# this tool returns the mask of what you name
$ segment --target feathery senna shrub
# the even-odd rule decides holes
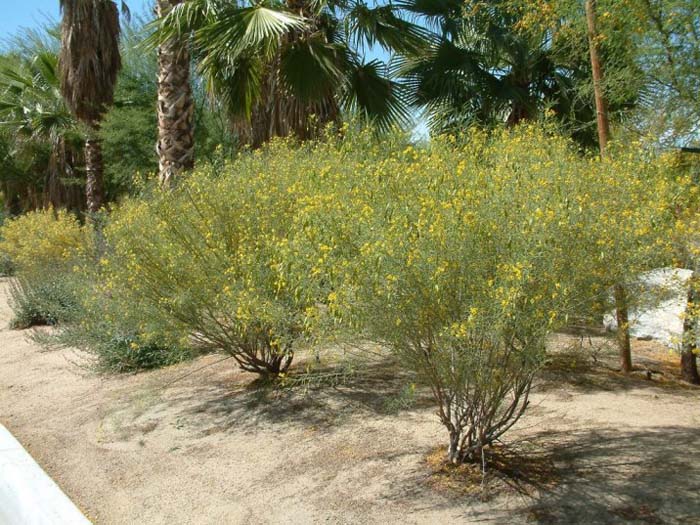
[[[296,349],[315,335],[328,315],[360,337],[383,343],[430,387],[449,435],[449,458],[453,463],[476,459],[490,443],[500,438],[525,411],[533,378],[545,358],[545,337],[573,317],[591,316],[603,310],[609,287],[623,275],[634,275],[667,259],[673,201],[682,186],[660,159],[645,158],[639,147],[623,148],[606,160],[582,156],[568,140],[529,124],[510,131],[489,133],[473,130],[460,138],[442,137],[424,148],[411,147],[402,135],[377,142],[368,131],[297,145],[281,139],[222,166],[199,168],[175,190],[128,202],[115,212],[105,233],[110,248],[103,262],[106,288],[131,295],[134,304],[145,305],[174,330],[206,346],[230,353],[244,369],[267,375],[281,374],[289,367]]]
[[[530,125],[511,132],[482,133],[476,130],[457,140],[446,136],[426,148],[385,149],[380,157],[368,151],[336,163],[333,148],[322,151],[328,166],[315,172],[298,172],[299,185],[306,185],[295,219],[296,226],[285,266],[289,272],[315,276],[328,290],[326,302],[339,319],[354,326],[365,337],[386,345],[431,388],[449,437],[448,458],[455,463],[477,459],[488,445],[501,437],[525,411],[533,378],[545,358],[545,337],[573,317],[591,317],[607,299],[608,288],[622,273],[635,275],[669,256],[668,234],[678,182],[665,171],[663,163],[645,158],[636,151],[621,151],[616,161],[582,157],[568,141]]]
[[[328,173],[343,174],[349,184],[360,184],[370,164],[363,147],[376,143],[371,132],[365,132],[346,142],[330,134],[324,141],[299,145],[290,140],[277,140],[265,148],[242,155],[232,162],[200,167],[172,191],[155,191],[148,199],[127,201],[114,213],[104,235],[111,249],[104,260],[105,286],[131,294],[135,304],[145,305],[167,320],[169,329],[187,333],[193,343],[231,355],[244,370],[272,377],[286,372],[299,345],[310,343],[327,317],[324,303],[335,273],[309,269],[296,258],[307,255],[317,261],[328,257],[327,247],[317,244],[323,233],[351,227],[356,209],[346,207],[344,194],[327,192],[323,180]],[[327,224],[321,212],[310,222],[300,222],[305,210],[321,210],[327,207],[336,210]],[[352,244],[351,231],[345,241]],[[373,146],[377,157],[382,154]]]

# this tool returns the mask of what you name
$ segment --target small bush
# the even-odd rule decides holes
[[[22,276],[18,277],[11,282],[10,295],[10,303],[15,316],[11,322],[11,327],[15,329],[24,329],[39,325],[54,325],[60,322],[65,322],[76,317],[79,307],[77,298],[71,282],[66,276],[56,275],[51,279],[28,279]]]
[[[8,277],[14,275],[14,266],[11,259],[7,254],[0,252],[0,277]]]
[[[11,276],[14,272],[13,264],[9,255],[4,253],[0,249],[0,277],[4,277]],[[0,194],[0,233],[4,223],[8,220],[3,209],[2,194]],[[0,235],[0,242],[2,241],[2,237]]]
[[[52,325],[72,319],[77,315],[79,291],[78,276],[75,272],[76,266],[82,264],[91,251],[89,234],[74,216],[67,212],[49,209],[29,213],[4,223],[0,230],[0,254],[9,261],[15,276],[11,286],[11,305],[15,314],[12,324],[15,328],[27,328],[31,326],[45,324]]]
[[[64,210],[47,209],[31,212],[5,222],[0,229],[0,252],[11,261],[18,273],[27,276],[47,272],[64,271],[71,268],[76,261],[90,254],[90,232],[83,227],[75,216]]]
[[[116,327],[112,324],[107,322],[100,323],[87,321],[77,325],[65,325],[59,334],[42,338],[51,345],[69,346],[79,348],[89,353],[95,357],[95,369],[101,372],[119,373],[134,372],[162,367],[178,363],[192,358],[195,354],[192,349],[175,342],[164,340],[153,336],[149,339],[144,339],[143,335],[135,331],[128,331],[124,326]]]
[[[157,368],[177,363],[190,358],[194,355],[190,341],[184,336],[171,330],[167,319],[161,321],[156,312],[151,311],[144,305],[136,303],[127,291],[108,290],[100,281],[104,278],[102,273],[94,271],[92,279],[83,284],[80,305],[79,316],[71,322],[62,324],[58,332],[43,340],[48,344],[82,349],[94,357],[96,369],[101,372],[122,373]]]

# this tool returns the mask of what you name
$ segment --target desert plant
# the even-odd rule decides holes
[[[314,304],[296,290],[294,284],[280,279],[276,263],[276,242],[288,235],[295,199],[284,189],[291,179],[277,179],[273,171],[243,170],[232,177],[219,177],[212,168],[200,170],[173,192],[157,191],[147,200],[129,202],[116,211],[106,232],[107,241],[113,250],[103,260],[108,287],[115,290],[123,290],[160,317],[177,333],[186,332],[193,343],[230,354],[244,370],[271,376],[283,373],[291,364],[296,346],[306,337],[308,320]],[[236,168],[227,165],[224,170],[236,173]]]
[[[15,329],[24,329],[39,325],[54,325],[74,319],[78,308],[78,298],[73,287],[73,281],[66,275],[57,274],[49,278],[35,278],[29,279],[20,275],[10,282],[10,304],[15,315],[9,326]]]
[[[361,332],[362,336],[385,345],[432,390],[442,423],[449,431],[448,460],[457,463],[482,458],[483,449],[501,437],[525,411],[533,378],[544,360],[546,335],[566,323],[569,316],[589,315],[605,301],[614,279],[652,267],[668,252],[667,232],[672,222],[673,178],[664,173],[663,165],[633,151],[618,154],[615,161],[582,157],[570,142],[530,125],[511,132],[482,133],[474,130],[460,139],[445,137],[424,148],[385,149],[377,159],[368,148],[361,159],[329,148],[318,151],[327,165],[305,187],[304,204],[294,217],[298,227],[286,265],[290,272],[318,276],[318,291],[326,287],[329,310]],[[338,163],[334,156],[346,156]]]
[[[83,227],[74,215],[64,210],[56,210],[50,209],[36,211],[5,221],[0,228],[0,252],[10,259],[19,272],[27,276],[51,270],[70,268],[76,259],[86,256],[89,249],[89,240]]]
[[[11,303],[15,316],[12,324],[18,329],[40,324],[55,324],[73,319],[77,312],[80,292],[78,282],[80,276],[75,267],[91,257],[91,239],[75,216],[66,211],[49,209],[29,213],[6,222],[0,229],[0,255],[8,261],[15,273],[10,289]]]
[[[171,365],[191,358],[195,355],[186,337],[168,328],[168,323],[160,321],[156,313],[147,311],[145,304],[135,308],[128,293],[113,293],[100,283],[100,275],[83,280],[75,315],[67,322],[62,323],[57,331],[50,334],[42,334],[37,337],[38,341],[50,347],[68,347],[81,349],[94,358],[93,365],[98,372],[114,373],[133,372]]]

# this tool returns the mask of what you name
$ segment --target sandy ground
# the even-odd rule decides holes
[[[634,342],[637,362],[658,372],[650,382],[640,377],[624,378],[598,364],[609,358],[605,338],[582,339],[585,344],[574,353],[560,352],[578,338],[557,335],[552,345],[560,350],[552,366],[540,378],[532,407],[507,438],[525,457],[540,458],[552,466],[551,479],[542,484],[523,471],[522,481],[512,488],[475,495],[444,488],[425,459],[446,437],[427,399],[420,396],[412,407],[388,410],[404,383],[388,370],[371,370],[334,387],[273,391],[252,387],[251,377],[214,355],[168,369],[128,376],[100,377],[78,365],[82,356],[72,351],[44,351],[26,338],[27,332],[8,330],[7,282],[0,284],[0,419],[95,524],[129,524],[426,523],[700,523],[700,390],[675,383],[666,352],[649,342]]]

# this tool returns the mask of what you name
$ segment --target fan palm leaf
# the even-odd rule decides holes
[[[304,138],[326,123],[336,121],[342,111],[358,111],[370,118],[382,129],[408,120],[407,97],[401,86],[387,76],[388,70],[373,61],[362,61],[360,50],[377,44],[388,49],[419,52],[428,32],[405,19],[390,4],[370,7],[366,2],[346,0],[298,0],[258,2],[227,2],[220,0],[191,0],[174,9],[157,23],[150,45],[175,37],[191,36],[196,63],[213,96],[225,102],[237,130],[248,127],[243,137],[255,136],[254,146],[276,135],[293,133]],[[370,102],[369,97],[385,97]]]

